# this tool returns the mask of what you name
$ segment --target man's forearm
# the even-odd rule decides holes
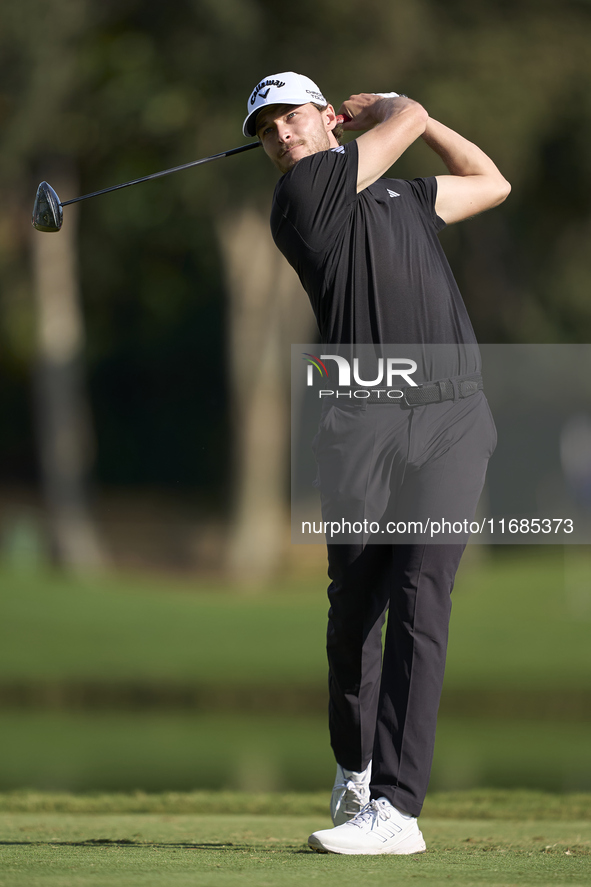
[[[497,206],[505,200],[511,189],[509,184],[491,159],[477,146],[446,126],[429,117],[421,138],[441,157],[451,175],[437,176],[437,194],[435,206],[436,212],[448,224],[456,222]]]
[[[443,124],[429,117],[422,137],[432,150],[440,156],[449,172],[453,175],[460,176],[501,174],[491,159],[476,145]]]

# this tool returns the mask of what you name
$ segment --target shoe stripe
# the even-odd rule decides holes
[[[402,828],[390,822],[388,825],[381,825],[375,828],[372,825],[372,831],[374,835],[384,842],[394,837],[402,831]]]

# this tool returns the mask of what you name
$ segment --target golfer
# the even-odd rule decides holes
[[[406,346],[425,355],[416,362],[419,386],[404,389],[402,402],[385,402],[378,392],[363,400],[339,398],[326,403],[315,445],[324,520],[337,515],[343,504],[357,503],[363,514],[401,517],[418,513],[435,519],[443,506],[467,519],[473,517],[497,436],[483,390],[477,345],[470,319],[436,234],[443,228],[501,204],[511,188],[492,161],[475,145],[432,118],[418,102],[395,93],[352,95],[339,109],[345,131],[361,131],[361,136],[345,145],[339,144],[340,120],[315,83],[303,75],[288,72],[266,76],[249,95],[243,134],[257,137],[282,176],[275,189],[271,217],[273,239],[298,274],[315,312],[323,346]],[[367,539],[328,540],[330,610],[327,641],[329,668],[329,728],[338,770],[330,804],[334,827],[311,834],[308,844],[317,851],[347,854],[412,854],[426,850],[417,821],[428,786],[444,671],[452,588],[466,538],[440,545],[414,539],[377,544]],[[382,176],[418,137],[441,157],[450,174],[408,181]],[[381,626],[390,610],[382,660]]]

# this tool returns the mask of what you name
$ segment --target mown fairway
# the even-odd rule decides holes
[[[307,850],[306,837],[311,831],[329,825],[321,795],[280,796],[210,795],[127,796],[92,798],[44,795],[0,796],[1,855],[0,885],[6,887],[77,887],[100,884],[134,887],[141,885],[220,885],[297,885],[311,882],[333,887],[370,883],[379,887],[395,884],[432,885],[537,885],[588,884],[591,879],[591,795],[563,797],[530,793],[478,793],[432,796],[420,821],[428,844],[427,854],[411,857],[339,857],[314,854]],[[178,812],[198,809],[202,812]]]

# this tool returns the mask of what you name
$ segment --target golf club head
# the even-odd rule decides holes
[[[32,214],[32,224],[35,229],[44,232],[56,232],[60,230],[62,226],[63,216],[63,210],[57,194],[51,186],[46,182],[41,182],[38,187]]]

